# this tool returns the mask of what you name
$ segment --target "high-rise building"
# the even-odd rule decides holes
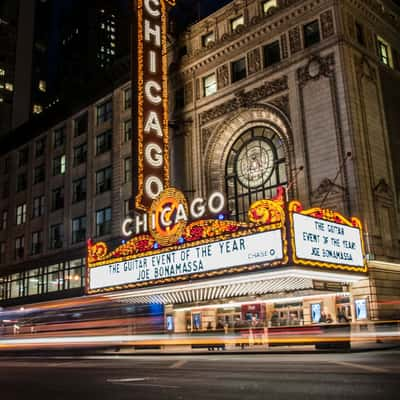
[[[15,70],[16,42],[17,34],[17,15],[18,11],[17,2],[9,1],[3,1],[0,6],[0,133],[11,128],[11,121],[13,98],[14,92]]]
[[[83,3],[78,1],[28,0],[23,2],[17,1],[6,1],[0,11],[0,38],[1,42],[0,53],[0,111],[4,116],[0,122],[3,131],[19,126],[30,118],[62,102],[72,102],[89,87],[95,86],[94,82],[101,78],[115,62],[128,57],[130,42],[130,14],[127,0],[114,1],[94,0]]]

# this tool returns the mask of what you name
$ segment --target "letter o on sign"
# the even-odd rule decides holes
[[[146,178],[145,183],[145,192],[148,197],[152,199],[155,199],[163,190],[163,184],[161,180],[158,177],[154,176],[150,176]]]
[[[216,214],[220,213],[224,209],[225,205],[225,198],[223,194],[219,192],[215,192],[209,197],[208,204],[208,208],[211,213]]]

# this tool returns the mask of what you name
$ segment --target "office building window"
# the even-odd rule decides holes
[[[215,41],[215,35],[214,30],[203,35],[201,39],[202,41],[202,45],[203,47],[207,47],[207,46]]]
[[[42,216],[44,213],[44,206],[45,198],[42,194],[42,196],[35,197],[33,200],[32,215],[33,218],[36,218]]]
[[[16,190],[18,192],[25,190],[27,186],[27,174],[25,173],[24,173],[17,175]]]
[[[39,139],[35,142],[35,157],[39,157],[43,155],[45,150],[46,139],[47,138],[43,137]]]
[[[130,158],[125,158],[124,161],[124,183],[128,183],[131,182],[132,178],[132,159]]]
[[[277,63],[281,61],[280,47],[280,43],[278,39],[277,41],[276,41],[265,46],[264,46],[263,50],[264,58],[264,67],[267,67]]]
[[[61,155],[53,159],[53,176],[61,175],[65,174],[66,170],[66,157],[65,155]]]
[[[85,241],[86,237],[86,216],[82,216],[72,219],[72,243],[76,243],[80,242]]]
[[[7,198],[9,194],[9,182],[10,181],[6,180],[3,182],[2,191],[2,196],[3,198]]]
[[[112,147],[112,130],[109,130],[101,134],[96,137],[96,154],[100,154],[110,150]]]
[[[45,165],[43,164],[40,165],[34,168],[34,170],[33,183],[36,184],[44,181],[45,179]]]
[[[211,74],[203,78],[203,94],[204,96],[208,96],[213,94],[216,93],[217,89],[217,85],[216,74],[214,73]]]
[[[130,141],[132,138],[132,121],[130,120],[128,120],[123,122],[124,126],[124,142]]]
[[[305,47],[309,47],[315,44],[320,42],[320,35],[319,24],[318,20],[316,20],[304,25],[303,29],[304,37],[304,45]]]
[[[8,210],[3,210],[1,215],[1,219],[0,223],[1,223],[0,229],[3,230],[5,230],[7,228],[8,224]]]
[[[125,89],[123,93],[124,99],[124,110],[127,110],[131,108],[131,88],[127,88],[129,89]]]
[[[50,248],[53,249],[61,248],[63,244],[63,224],[55,224],[50,227]]]
[[[26,221],[26,213],[27,207],[26,203],[25,203],[18,205],[16,208],[16,224],[19,225],[24,224]]]
[[[42,244],[43,246],[42,239],[42,231],[37,231],[32,233],[31,244],[31,254],[34,255],[40,254],[42,251]]]
[[[100,125],[112,119],[112,104],[111,100],[108,100],[97,106],[96,113],[97,126],[98,125]]]
[[[244,19],[243,15],[242,15],[230,20],[230,24],[231,30],[233,33],[239,26],[244,25]]]
[[[87,132],[88,128],[88,114],[86,111],[85,113],[81,115],[74,120],[74,136],[77,137]]]
[[[53,211],[60,209],[64,207],[64,187],[58,187],[60,188],[53,189],[52,192],[51,206]]]
[[[28,160],[28,148],[26,147],[18,151],[18,167],[21,167],[27,164]]]
[[[82,201],[86,199],[86,177],[82,177],[72,182],[72,201],[73,203]]]
[[[44,94],[47,90],[47,85],[46,81],[42,80],[39,80],[38,87],[39,91],[43,92]]]
[[[38,114],[42,113],[43,109],[43,107],[42,106],[38,104],[34,104],[32,108],[33,115],[34,114]]]
[[[263,14],[266,15],[274,8],[278,7],[277,0],[267,0],[262,3],[262,6]]]
[[[0,262],[1,264],[5,263],[6,259],[6,242],[2,241],[4,242],[0,242]],[[0,288],[0,300],[1,298],[1,286]]]
[[[383,38],[379,37],[377,37],[378,55],[379,58],[382,63],[389,67],[393,68],[393,64],[392,55],[391,51],[390,46]]]
[[[97,194],[102,193],[106,191],[111,190],[112,186],[112,167],[110,166],[105,168],[104,168],[96,172],[96,192]]]
[[[10,165],[10,157],[6,157],[4,160],[4,174],[8,174]]]
[[[111,233],[111,209],[110,207],[102,209],[96,211],[96,236],[103,236],[103,235]]]
[[[238,60],[231,63],[231,77],[232,83],[236,82],[245,78],[247,74],[246,69],[246,63],[245,58],[243,58]]]
[[[81,145],[74,147],[73,156],[73,165],[76,166],[86,162],[87,156],[87,144],[85,143],[81,144]]]
[[[18,259],[23,258],[24,256],[24,236],[20,236],[15,239],[15,258]]]
[[[102,193],[111,190],[112,182],[112,168],[110,167],[106,167],[96,172],[96,193]]]
[[[65,126],[62,126],[62,127],[55,129],[53,133],[53,140],[54,148],[57,148],[63,146],[65,142],[65,130],[66,130]]]

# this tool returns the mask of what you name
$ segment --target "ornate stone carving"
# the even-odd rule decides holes
[[[334,33],[334,23],[333,14],[332,10],[327,10],[320,15],[321,25],[322,35],[323,39],[325,39],[333,35]]]
[[[344,192],[345,189],[341,186],[334,183],[331,179],[327,178],[324,178],[316,189],[312,194],[312,198],[318,199],[327,194],[335,194],[339,193]]]
[[[257,48],[247,53],[248,69],[248,74],[250,75],[254,73],[259,71],[261,68],[261,57],[260,50],[261,49]]]
[[[278,97],[269,101],[269,103],[277,107],[278,108],[290,119],[290,110],[289,97],[288,95],[285,95]]]
[[[291,54],[293,54],[300,51],[302,47],[301,41],[300,30],[298,26],[297,26],[289,31],[289,36],[290,48]]]
[[[334,72],[335,61],[333,52],[325,57],[313,56],[305,67],[302,67],[297,70],[297,79],[301,87],[306,85],[308,81],[313,80],[318,80],[321,76],[328,77],[333,76]]]
[[[287,38],[286,34],[282,34],[281,36],[281,40],[282,58],[284,59],[288,58],[288,47]]]
[[[247,92],[243,91],[236,92],[234,98],[222,104],[200,114],[200,124],[203,125],[211,121],[234,111],[242,107],[247,107],[254,104],[260,100],[271,96],[275,94],[288,89],[288,84],[287,75],[270,82],[266,82],[261,86]]]
[[[223,65],[217,69],[217,85],[218,89],[220,89],[226,87],[229,83],[229,73],[228,64],[225,64]]]
[[[370,64],[367,58],[365,57],[354,57],[355,68],[356,72],[356,76],[359,78],[365,78],[375,83],[377,82],[377,76],[376,71]]]
[[[201,129],[201,141],[203,154],[204,154],[207,144],[212,135],[213,132],[215,128],[215,123],[214,125],[208,126]]]
[[[392,189],[389,185],[384,178],[381,178],[378,183],[374,188],[374,192],[376,196],[380,197],[384,197],[388,199],[392,199],[393,197],[393,193]]]

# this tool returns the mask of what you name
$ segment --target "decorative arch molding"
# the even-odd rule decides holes
[[[225,167],[230,149],[237,139],[248,129],[258,126],[263,126],[268,128],[275,132],[282,140],[286,159],[287,159],[287,175],[289,182],[292,177],[291,159],[293,160],[292,130],[288,119],[284,113],[276,107],[270,104],[256,104],[252,108],[239,110],[239,112],[219,125],[214,131],[205,148],[205,168],[207,179],[207,190],[209,191],[224,188],[224,181]]]

